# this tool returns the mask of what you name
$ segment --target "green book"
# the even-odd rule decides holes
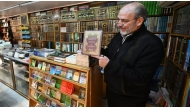
[[[68,96],[66,96],[65,102],[65,106],[70,107],[71,103],[71,98]]]

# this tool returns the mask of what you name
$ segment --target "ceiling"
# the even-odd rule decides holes
[[[35,2],[35,3],[23,6],[21,6],[11,9],[3,11],[0,12],[0,18],[7,17],[15,16],[23,13],[34,12],[42,10],[52,9],[57,7],[61,7],[77,4],[81,4],[89,2],[93,2],[91,1],[38,1],[40,2]],[[20,4],[27,2],[30,2],[28,1],[0,1],[0,10],[5,8],[9,8],[8,7]]]

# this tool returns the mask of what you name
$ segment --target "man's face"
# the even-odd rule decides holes
[[[120,31],[121,35],[126,35],[132,33],[136,28],[137,27],[136,22],[136,18],[134,16],[134,12],[126,12],[128,13],[120,11],[118,15],[118,18],[119,20],[117,25]]]

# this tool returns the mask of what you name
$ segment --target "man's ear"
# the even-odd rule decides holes
[[[141,17],[137,19],[137,25],[138,27],[142,25],[144,21],[144,19],[145,18]]]

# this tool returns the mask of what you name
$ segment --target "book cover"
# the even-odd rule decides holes
[[[79,102],[78,103],[77,107],[84,107],[84,104],[83,104]]]
[[[42,90],[43,84],[42,83],[38,83],[38,85],[37,90],[41,92]]]
[[[77,100],[76,100],[72,98],[71,101],[71,107],[77,107]]]
[[[46,95],[48,90],[48,86],[47,85],[43,85],[42,87],[42,91],[40,91]]]
[[[56,107],[56,105],[57,105],[55,101],[51,101],[50,107]]]
[[[45,71],[49,72],[50,70],[50,64],[47,64],[45,70]]]
[[[50,96],[51,98],[55,98],[56,92],[55,90],[51,89],[50,90]]]
[[[39,94],[36,92],[34,94],[34,99],[37,99]]]
[[[79,75],[80,75],[79,71],[75,70],[74,72],[73,79],[72,80],[76,82],[80,81],[79,80]]]
[[[36,80],[32,80],[32,86],[31,84],[32,88],[37,89],[37,85],[38,85]]]
[[[50,102],[49,98],[46,102],[46,106],[49,107],[50,107],[51,100]]]
[[[60,101],[61,97],[61,93],[58,91],[57,91],[55,96],[55,100],[56,99]]]
[[[60,101],[61,103],[65,104],[66,95],[61,93],[61,97]]]
[[[60,66],[56,66],[55,75],[59,76],[61,73],[61,71],[62,67]]]
[[[67,82],[66,90],[66,94],[67,93],[71,95],[72,94],[74,89],[74,85],[71,83]]]
[[[66,77],[67,79],[72,80],[74,71],[73,69],[68,69],[68,71]]]
[[[56,78],[55,80],[54,78],[50,80],[50,86],[55,87],[56,82]]]
[[[102,31],[86,31],[84,32],[83,45],[82,50],[82,54],[89,55],[93,55],[100,56],[101,45],[102,39]]]
[[[35,67],[36,65],[36,60],[32,59],[31,64],[32,67]]]
[[[79,83],[84,84],[86,84],[86,73],[81,72],[80,76]]]
[[[42,64],[42,70],[45,71],[46,69],[46,63],[44,61]]]
[[[67,82],[62,80],[61,87],[60,86],[60,91],[65,92],[66,92],[67,84]]]
[[[66,78],[66,75],[68,71],[68,68],[64,67],[62,67],[61,76],[62,77]]]
[[[38,65],[38,69],[42,70],[41,69],[42,67],[42,62],[39,62]]]
[[[79,99],[85,100],[85,93],[86,93],[85,89],[81,87],[79,91],[79,97],[78,95]]]
[[[71,103],[71,98],[68,96],[66,96],[65,102],[65,106],[70,107]]]
[[[60,89],[62,81],[63,80],[57,79],[56,80],[55,88]]]
[[[46,84],[50,84],[51,79],[52,77],[48,75],[49,76],[46,76],[45,82]]]
[[[50,74],[54,75],[55,73],[55,66],[51,66],[50,70]]]

